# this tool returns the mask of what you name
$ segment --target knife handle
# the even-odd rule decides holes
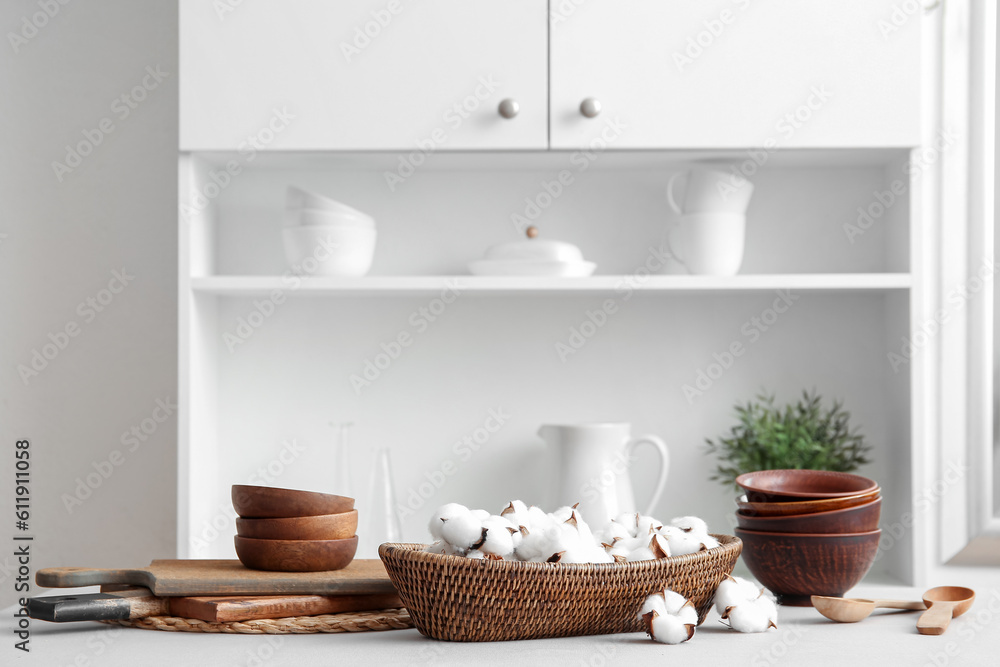
[[[109,594],[88,594],[29,598],[27,608],[29,617],[35,619],[56,622],[115,620],[135,618],[143,618],[153,615],[164,615],[169,613],[169,601],[151,596],[140,598],[124,598]]]
[[[133,569],[101,569],[74,567],[58,567],[39,570],[36,575],[36,583],[40,586],[48,588],[67,588],[109,584],[127,584],[141,586],[149,588],[153,582],[149,571]]]

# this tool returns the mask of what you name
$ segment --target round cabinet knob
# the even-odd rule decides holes
[[[580,111],[582,115],[588,118],[593,118],[599,115],[602,107],[600,101],[595,98],[585,98],[580,105]]]
[[[519,113],[519,105],[515,100],[507,98],[501,101],[498,108],[498,111],[501,116],[506,119],[512,119]]]

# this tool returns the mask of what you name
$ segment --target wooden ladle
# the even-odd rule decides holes
[[[969,588],[953,586],[942,586],[933,588],[925,592],[923,599],[928,608],[919,618],[917,622],[917,629],[920,634],[927,635],[940,635],[944,633],[949,625],[952,618],[963,614],[969,610],[975,598],[975,592]]]
[[[860,621],[866,618],[877,608],[886,608],[910,610],[924,610],[928,607],[921,601],[890,600],[878,599],[843,598],[813,595],[811,599],[814,607],[824,616],[834,621],[851,623]]]

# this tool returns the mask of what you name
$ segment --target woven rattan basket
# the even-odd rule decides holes
[[[559,564],[479,560],[422,552],[423,545],[390,543],[381,545],[378,552],[417,629],[426,636],[447,641],[497,641],[644,631],[637,613],[647,595],[667,587],[690,599],[698,610],[700,624],[711,608],[716,590],[725,575],[731,572],[742,550],[742,542],[734,536],[716,535],[722,546],[698,554],[620,564]]]

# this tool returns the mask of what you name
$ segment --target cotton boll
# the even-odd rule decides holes
[[[727,609],[722,618],[728,620],[731,628],[740,632],[749,633],[756,633],[765,632],[772,627],[776,628],[777,609],[773,601],[765,595],[756,600],[750,601],[745,601]]]
[[[616,521],[611,521],[599,531],[598,530],[596,537],[603,543],[611,544],[617,538],[635,537],[634,535],[625,525],[621,524]]]
[[[701,537],[703,546],[707,549],[713,549],[720,546],[719,541],[714,537],[710,535],[704,534]]]
[[[484,521],[492,515],[488,511],[481,509],[474,509],[470,510],[471,514],[480,521]]]
[[[650,516],[640,515],[636,515],[636,530],[635,535],[638,537],[645,536],[657,530],[663,526],[662,522]]]
[[[667,614],[666,602],[664,593],[661,590],[661,592],[653,594],[647,597],[639,611],[639,616],[641,617],[652,611],[656,611],[658,614],[663,615]]]
[[[536,528],[523,535],[520,545],[515,555],[520,560],[539,562],[544,562],[555,553],[566,550],[563,545],[562,530],[559,525],[554,524],[543,528]]]
[[[550,513],[550,516],[554,522],[561,523],[565,522],[574,516],[574,508],[569,506],[563,506]]]
[[[473,559],[478,559],[480,560],[485,559],[486,555],[484,552],[478,549],[470,549],[466,554],[466,558]]]
[[[693,637],[695,632],[695,624],[687,623],[677,616],[660,614],[655,611],[650,611],[642,618],[646,623],[648,636],[656,642],[668,644],[677,644],[687,641]]]
[[[626,557],[631,553],[636,550],[647,546],[648,542],[645,538],[635,537],[628,537],[630,538],[620,539],[615,542],[609,552],[613,556],[617,555]]]
[[[668,589],[664,589],[663,594],[665,607],[668,614],[679,616],[685,623],[697,624],[697,612],[692,603],[681,595]]]
[[[653,553],[656,558],[665,558],[671,556],[671,552],[666,538],[658,533],[654,533],[651,537],[648,547]]]
[[[665,526],[657,532],[666,537],[670,549],[670,553],[674,556],[684,555],[696,553],[706,549],[704,542],[706,537],[694,533],[685,532],[681,529],[673,526]]]
[[[685,532],[692,532],[701,535],[708,535],[708,528],[706,522],[698,517],[692,516],[685,516],[683,517],[677,517],[671,520],[670,525],[679,528]]]
[[[537,529],[542,530],[546,527],[554,523],[553,519],[545,512],[536,506],[530,506],[527,512],[527,522],[519,522],[519,525],[526,525],[530,530]]]
[[[761,596],[763,589],[753,582],[743,578],[727,575],[717,588],[715,596],[715,607],[719,614],[723,615],[726,609],[747,601],[753,600]]]
[[[471,547],[482,539],[483,527],[482,522],[473,516],[471,512],[466,512],[455,515],[443,521],[442,536],[446,541],[458,547],[467,549]]]
[[[464,506],[456,503],[449,503],[440,507],[435,511],[430,520],[428,526],[431,535],[436,539],[442,539],[442,529],[445,521],[451,518],[470,511]]]
[[[423,551],[431,553],[446,555],[465,556],[467,551],[454,546],[443,540],[439,540],[424,548]]]
[[[508,558],[513,555],[514,543],[512,532],[520,534],[516,529],[511,527],[510,523],[503,517],[496,516],[487,518],[483,523],[483,527],[486,532],[479,549],[485,553],[494,555],[503,558]]]
[[[519,500],[513,500],[509,502],[508,506],[501,511],[501,516],[509,520],[514,526],[527,525],[530,523],[528,508],[525,503]]]

